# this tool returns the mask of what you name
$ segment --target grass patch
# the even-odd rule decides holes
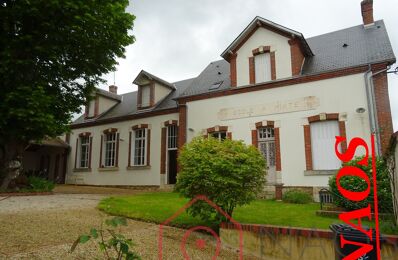
[[[338,218],[318,216],[314,213],[319,209],[319,203],[301,204],[292,204],[270,200],[257,200],[247,205],[236,208],[233,214],[233,218],[240,223],[263,224],[297,227],[328,229],[330,224],[335,223],[341,223]],[[161,223],[170,217],[189,200],[181,197],[177,193],[165,192],[157,192],[155,193],[146,193],[125,197],[111,197],[103,199],[99,204],[98,208],[112,215],[119,215],[146,222]],[[211,223],[207,223],[198,218],[195,218],[184,212],[171,222],[171,225],[181,227],[191,227],[199,225],[213,226]],[[398,233],[385,223],[381,227],[382,233]],[[364,225],[372,225],[372,223],[364,221]]]

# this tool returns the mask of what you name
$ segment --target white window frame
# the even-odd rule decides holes
[[[172,125],[168,125],[167,128],[167,150],[177,150],[178,132],[178,126],[174,124]]]
[[[335,140],[335,136],[340,135],[339,124],[338,120],[323,120],[325,121],[310,122],[311,142],[311,148],[312,162],[313,170],[335,170],[341,168],[341,163],[335,154],[334,148]],[[339,150],[341,151],[340,145]]]
[[[132,153],[131,151],[132,157],[132,165],[135,166],[147,166],[147,162],[148,136],[148,129],[146,128],[141,128],[139,129],[135,129],[132,133],[133,137],[132,140]],[[138,133],[141,133],[141,136],[136,137]],[[136,147],[138,143],[139,147]]]
[[[104,162],[103,164],[105,168],[111,167],[115,167],[116,166],[116,162],[117,148],[118,150],[117,143],[117,132],[113,132],[105,134],[104,135],[104,154],[103,159],[104,157]]]
[[[271,56],[269,52],[265,52],[267,53],[262,53],[254,56],[255,78],[255,83],[260,83],[270,81],[272,80],[271,75]]]
[[[272,127],[262,127],[257,129],[258,141],[258,148],[266,160],[267,161],[267,165],[268,167],[272,167],[276,166],[276,160],[275,139],[275,129]],[[264,144],[265,146],[265,152],[261,150],[261,145]],[[271,150],[273,145],[273,153],[270,153],[270,148]]]
[[[91,136],[82,136],[80,137],[79,138],[79,163],[78,161],[79,168],[88,168],[89,166],[90,144],[91,146],[90,137]],[[85,141],[87,142],[82,142]],[[84,151],[82,150],[85,149]]]

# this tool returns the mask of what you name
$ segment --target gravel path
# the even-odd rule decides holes
[[[91,227],[97,227],[109,216],[95,209],[100,199],[107,195],[101,194],[56,194],[44,196],[9,197],[3,200],[0,196],[0,259],[94,259],[99,256],[94,244],[89,243],[79,246],[73,254],[69,253],[70,246],[81,233],[88,233]],[[128,225],[120,231],[127,237],[132,238],[135,244],[135,250],[145,259],[158,259],[158,242],[159,226],[155,224],[129,220]],[[201,234],[193,233],[187,241],[187,250],[192,259],[210,259],[215,249],[214,238]],[[186,230],[169,227],[165,227],[163,239],[164,247],[164,259],[183,259],[180,248],[182,238]],[[237,252],[223,247],[217,259],[237,259]],[[198,238],[205,239],[207,247],[200,250],[195,246]]]

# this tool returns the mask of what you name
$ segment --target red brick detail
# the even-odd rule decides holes
[[[116,94],[117,94],[117,91],[118,87],[114,85],[110,85],[109,88],[109,92]]]
[[[84,117],[87,118],[89,117],[89,105],[88,103],[85,107],[85,110]]]
[[[312,156],[311,140],[311,136],[310,125],[304,125],[304,132],[305,150],[306,166],[306,170],[311,170],[313,169]]]
[[[87,137],[91,135],[91,132],[83,132],[79,134],[79,137]]]
[[[252,141],[252,145],[257,148],[258,148],[258,135],[257,130],[252,130],[251,133]]]
[[[89,153],[88,164],[88,168],[91,169],[92,155],[92,151],[93,137],[90,137],[89,144]]]
[[[283,185],[281,184],[277,184],[279,185],[275,185],[275,199],[278,200],[282,200],[283,192],[282,193],[283,189]]]
[[[115,133],[119,130],[116,128],[107,128],[109,129],[105,129],[103,132],[104,134]]]
[[[132,126],[132,130],[143,129],[147,128],[150,126],[147,124],[140,124]]]
[[[207,129],[207,134],[210,134],[216,132],[227,132],[228,130],[228,126],[219,126],[218,125],[218,130],[216,130],[217,127],[212,127]]]
[[[142,107],[142,86],[138,86],[137,97],[137,109],[141,109]]]
[[[363,0],[361,3],[361,11],[364,25],[366,25],[374,23],[373,12],[373,1],[371,0]]]
[[[230,73],[231,87],[236,87],[237,85],[237,71],[236,64],[237,54],[235,53],[230,56]]]
[[[77,160],[78,148],[79,150],[78,144],[79,138],[77,138],[76,141],[75,157],[75,163],[74,168],[77,168]],[[42,168],[41,166],[40,168]]]
[[[276,80],[276,63],[275,52],[270,52],[270,56],[271,68],[271,80]]]
[[[115,163],[115,167],[118,167],[119,151],[120,138],[120,134],[118,132],[116,135],[116,148]]]
[[[339,114],[337,113],[328,113],[330,114],[326,114],[326,120],[338,120],[339,118]],[[321,115],[316,115],[314,116],[308,117],[308,121],[309,123],[321,121],[320,116]]]
[[[99,114],[99,96],[97,95],[95,99],[95,104],[94,113],[94,117],[97,117]]]
[[[179,102],[189,102],[198,100],[207,99],[238,94],[258,91],[293,85],[311,82],[333,78],[362,73],[366,72],[368,70],[368,66],[361,66],[357,67],[346,69],[312,75],[305,75],[297,77],[279,81],[272,81],[259,84],[254,88],[250,87],[232,88],[222,91],[209,93],[199,94],[194,96],[184,97],[178,98]]]
[[[273,129],[274,125],[274,121],[267,121],[267,123],[265,126],[261,120],[260,122],[256,122],[255,125],[257,130],[258,129],[264,127],[272,127]]]
[[[150,166],[150,153],[151,137],[151,130],[149,129],[147,129],[147,161],[146,159],[147,166]]]
[[[391,111],[389,98],[387,73],[383,72],[373,77],[373,82],[375,98],[376,107],[378,124],[379,135],[380,137],[382,155],[387,152],[391,136],[393,133],[393,128]],[[375,73],[382,68],[372,68]]]
[[[165,174],[166,172],[166,140],[167,128],[165,127],[164,126],[161,130],[161,159],[160,170],[160,174]]]
[[[270,52],[271,47],[269,46],[262,46],[263,50],[260,51],[260,48],[253,49],[252,52],[253,56],[258,55],[263,53],[267,53]]]
[[[155,104],[155,82],[152,82],[150,86],[150,107],[153,107]]]
[[[132,132],[129,132],[129,141],[128,156],[128,167],[132,166],[131,165],[131,157],[132,141]]]
[[[249,57],[249,84],[255,84],[255,61],[254,57]]]
[[[300,40],[297,38],[295,38],[288,41],[290,46],[291,52],[291,59],[292,75],[295,76],[300,75],[301,73],[302,66],[304,61],[304,57],[303,52],[301,48]]]
[[[346,137],[346,130],[345,121],[339,121],[339,128],[340,136],[342,137]],[[344,153],[346,152],[347,148],[347,140],[346,140],[342,142],[341,143],[341,152]]]
[[[232,133],[231,132],[227,132],[227,138],[231,140],[232,140]]]
[[[280,142],[280,133],[279,128],[274,128],[275,144],[275,157],[276,171],[280,171],[282,170],[281,165],[281,159]]]
[[[186,132],[187,108],[185,102],[184,104],[179,104],[179,122],[178,141],[178,148],[180,149],[186,142]]]
[[[164,126],[167,126],[165,127],[172,125],[178,125],[178,121],[176,120],[169,120],[164,122]]]
[[[101,135],[100,150],[100,155],[99,164],[99,168],[102,168],[102,160],[103,146],[103,135]]]

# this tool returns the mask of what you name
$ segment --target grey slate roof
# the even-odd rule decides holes
[[[395,62],[395,58],[384,22],[381,20],[375,22],[375,26],[365,29],[363,25],[360,25],[345,29],[310,38],[307,41],[315,55],[306,59],[303,69],[303,74],[310,74],[350,67],[385,61],[390,61]],[[343,44],[348,44],[348,47],[343,47]]]
[[[314,56],[306,58],[302,71],[302,75],[313,74],[369,64],[384,62],[395,63],[395,58],[387,32],[383,20],[375,21],[375,27],[365,29],[363,25],[356,26],[310,38],[306,39],[309,46],[313,52]],[[137,111],[137,92],[132,92],[121,95],[115,95],[103,90],[100,93],[115,99],[121,99],[121,101],[109,110],[95,119],[91,119],[85,120],[83,116],[77,119],[73,124],[77,124],[124,116],[144,113],[150,111],[157,111],[177,107],[176,98],[202,94],[206,93],[223,91],[230,88],[230,67],[228,62],[224,60],[218,60],[211,63],[195,78],[179,81],[171,84],[177,88],[173,91],[153,108],[143,111]],[[155,79],[160,79],[152,75]],[[344,43],[348,46],[343,47]]]

